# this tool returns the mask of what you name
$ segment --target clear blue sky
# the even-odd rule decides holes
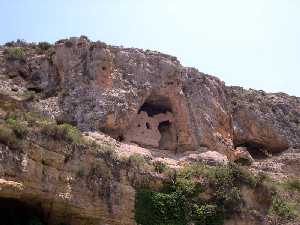
[[[0,44],[20,38],[29,41],[46,41],[53,42],[59,39],[71,36],[87,35],[91,40],[101,40],[109,44],[158,50],[178,57],[183,65],[196,67],[203,72],[217,76],[225,81],[227,85],[239,85],[248,88],[263,89],[270,92],[282,91],[294,95],[300,96],[300,0],[294,0],[136,0],[6,0],[0,0]]]

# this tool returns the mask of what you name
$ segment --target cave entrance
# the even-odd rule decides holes
[[[152,147],[167,150],[175,150],[177,145],[177,135],[174,116],[173,115],[171,104],[169,98],[162,96],[155,95],[148,98],[140,108],[138,112],[136,117],[125,135],[125,139],[130,142],[133,142],[146,147]]]
[[[160,96],[151,96],[153,97],[149,97],[141,107],[138,113],[139,113],[142,111],[146,112],[150,118],[151,117],[152,117],[159,114],[166,114],[164,113],[171,112],[172,114],[171,104],[168,98]]]
[[[47,224],[40,206],[33,206],[15,199],[5,198],[0,198],[0,218],[1,224],[8,225],[45,225]]]
[[[252,142],[246,142],[248,143],[241,144],[236,147],[246,147],[247,149],[247,150],[254,160],[255,159],[264,159],[268,157],[268,156],[264,150],[264,147],[262,145]]]

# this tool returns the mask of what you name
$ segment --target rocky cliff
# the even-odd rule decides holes
[[[297,224],[297,217],[292,215],[299,213],[300,125],[300,98],[281,93],[272,93],[227,86],[217,78],[200,72],[193,68],[184,68],[175,57],[153,51],[112,46],[99,42],[93,42],[84,36],[57,41],[53,46],[47,43],[31,44],[20,41],[8,43],[0,48],[0,151],[1,155],[0,206],[5,215],[9,210],[1,205],[11,205],[13,212],[23,212],[22,217],[31,218],[30,210],[44,224],[140,224],[144,225],[175,224],[173,216],[178,217],[176,224]],[[164,213],[154,204],[151,208],[151,201],[158,198],[164,206]],[[185,207],[171,205],[172,200],[182,203]],[[292,207],[280,200],[285,198],[291,201]],[[149,205],[140,204],[145,198]],[[252,170],[253,176],[243,170]],[[166,210],[178,207],[178,211]],[[240,164],[242,169],[232,162]]]

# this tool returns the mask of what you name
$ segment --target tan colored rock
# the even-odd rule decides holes
[[[247,147],[238,147],[233,151],[232,152],[230,156],[230,160],[237,162],[239,162],[243,164],[248,164],[248,165],[254,162],[254,160],[253,158],[248,151]]]
[[[214,151],[206,151],[208,152],[204,152],[199,155],[199,159],[204,162],[208,164],[209,165],[226,165],[228,162],[228,157],[218,152]]]
[[[235,146],[247,146],[249,151],[258,149],[272,153],[277,153],[286,150],[290,147],[295,148],[299,148],[300,144],[300,131],[299,127],[300,115],[300,98],[281,93],[266,93],[262,91],[257,91],[252,89],[248,90],[238,87],[227,87],[228,95],[231,100],[232,116],[234,130],[234,134],[233,138]]]
[[[128,132],[124,134],[125,141],[137,143],[143,146],[148,146],[156,148],[166,149],[171,150],[175,150],[176,146],[176,131],[173,124],[174,120],[173,116],[170,112],[157,114],[151,117],[145,111],[141,111],[133,122],[129,128]]]
[[[133,134],[131,128],[139,116],[139,112],[144,105],[149,105],[155,108],[163,108],[162,113],[169,111],[174,116],[171,131],[163,134],[156,134],[156,140],[159,135],[168,135],[169,142],[158,145],[151,142],[149,146],[180,151],[195,150],[202,146],[206,146],[221,152],[229,151],[233,146],[231,138],[232,132],[229,112],[227,107],[224,84],[216,78],[200,73],[196,70],[182,67],[175,57],[152,51],[144,51],[140,49],[130,49],[110,46],[100,42],[92,42],[82,37],[59,41],[55,44],[55,53],[53,57],[53,64],[51,68],[43,67],[39,77],[48,78],[50,86],[52,80],[56,80],[59,84],[52,82],[53,86],[52,90],[60,89],[59,102],[62,115],[56,117],[75,124],[82,130],[100,130],[118,139],[123,139],[129,131]],[[33,60],[29,64],[35,64]],[[140,142],[141,145],[150,143],[144,143]]]
[[[119,174],[123,173],[121,180],[116,177],[111,175],[111,167],[107,165],[105,161],[97,159],[96,155],[92,150],[76,148],[72,153],[63,152],[59,149],[52,150],[39,147],[35,147],[28,149],[24,149],[24,154],[19,151],[14,151],[0,144],[0,172],[1,176],[0,183],[0,198],[9,198],[17,200],[24,204],[34,207],[39,207],[49,224],[54,225],[61,223],[65,223],[76,225],[129,224],[136,224],[133,220],[134,201],[135,191],[126,175],[126,171],[115,168],[116,172]]]
[[[242,159],[252,162],[251,169],[257,172],[264,171],[279,179],[292,175],[299,178],[299,153],[293,153],[274,156],[270,159],[261,159],[253,162],[256,153],[260,152],[269,157],[288,148],[292,149],[300,146],[300,99],[280,93],[268,94],[261,91],[247,90],[237,87],[226,87],[224,83],[215,77],[201,73],[195,69],[183,67],[175,57],[154,51],[110,46],[100,42],[92,42],[84,37],[59,40],[52,48],[52,55],[38,54],[34,44],[21,44],[26,51],[26,60],[5,61],[0,55],[0,71],[9,74],[11,79],[1,75],[0,80],[0,88],[5,95],[15,94],[14,98],[24,109],[34,105],[38,110],[62,123],[67,122],[75,125],[85,133],[86,138],[101,145],[103,152],[87,148],[81,145],[70,146],[55,140],[50,143],[39,142],[40,134],[32,137],[30,145],[18,150],[0,144],[0,198],[16,200],[34,209],[39,208],[49,224],[54,225],[65,223],[76,225],[100,225],[135,224],[134,217],[135,187],[147,179],[150,187],[159,188],[164,178],[163,174],[147,173],[139,166],[128,167],[128,162],[113,160],[115,152],[123,159],[138,154],[144,155],[147,160],[160,161],[172,168],[178,168],[193,162],[205,162],[210,165],[222,165],[228,163],[228,158],[234,161]],[[255,215],[242,213],[224,222],[229,225],[238,224],[252,225],[266,223]],[[241,194],[247,208],[259,208],[257,196],[262,192],[242,189]],[[38,102],[32,102],[16,96],[27,89],[35,91],[38,96]],[[9,103],[11,99],[0,95],[1,105]],[[0,111],[0,122],[4,122],[7,113]]]

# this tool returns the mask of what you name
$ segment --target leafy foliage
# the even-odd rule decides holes
[[[220,209],[216,206],[218,205],[210,204],[199,204],[201,205],[194,204],[193,207],[192,214],[192,218],[195,222],[195,225],[200,225],[204,224],[208,225],[223,224],[223,217],[222,213],[219,212]]]
[[[24,49],[20,47],[8,47],[10,48],[6,49],[5,54],[6,52],[6,58],[9,60],[25,60],[26,55]]]
[[[186,224],[187,222],[185,217],[184,196],[179,194],[178,192],[168,193],[161,193],[143,189],[137,192],[136,203],[136,214],[135,218],[138,224],[145,225],[179,225]]]
[[[298,179],[289,179],[285,181],[284,180],[283,185],[284,187],[290,190],[300,191],[300,180]]]
[[[25,122],[12,117],[9,117],[6,121],[10,128],[14,131],[15,135],[19,138],[24,138],[27,134],[28,130],[27,128],[27,124]]]
[[[52,123],[48,124],[45,124],[42,130],[42,133],[48,137],[51,137],[56,140],[66,141],[73,144],[80,144],[82,143],[82,139],[80,134],[78,130],[74,127],[71,125],[67,124],[63,124],[59,125]]]
[[[165,172],[168,168],[166,164],[160,161],[157,161],[153,162],[153,164],[155,172],[160,173],[161,173]]]
[[[217,225],[222,224],[226,215],[239,212],[242,202],[240,191],[241,185],[247,185],[254,188],[258,181],[253,175],[235,164],[231,164],[220,166],[211,167],[204,164],[197,163],[185,167],[179,170],[169,174],[169,180],[165,182],[161,190],[157,191],[146,189],[139,189],[136,195],[136,206],[135,217],[138,224],[145,225],[178,225],[176,224],[185,225],[191,223],[198,225]],[[213,197],[207,199],[201,197],[201,193],[205,192],[205,187],[208,188],[206,184],[207,182],[214,191]]]
[[[10,147],[15,149],[19,147],[20,145],[20,141],[16,136],[13,130],[7,126],[3,124],[0,124],[0,142]]]
[[[43,51],[47,51],[51,46],[51,44],[47,42],[39,42],[38,45],[39,49],[41,49]]]
[[[271,215],[275,215],[283,219],[291,219],[295,216],[291,207],[284,201],[283,200],[279,195],[275,194],[274,194],[272,198],[272,204],[269,210],[269,214]]]
[[[131,166],[133,168],[140,171],[140,170],[144,169],[144,168],[147,164],[147,162],[144,156],[140,154],[132,154],[134,155],[130,155],[128,159],[128,162]]]

